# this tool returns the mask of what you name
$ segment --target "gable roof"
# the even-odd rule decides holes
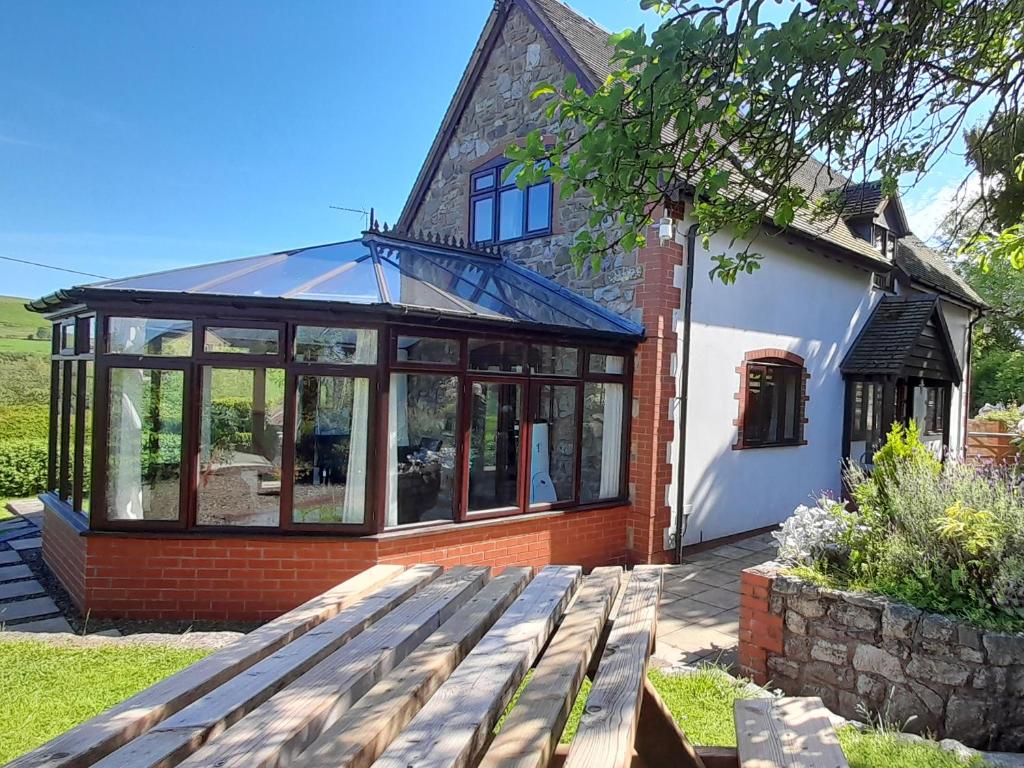
[[[851,346],[840,367],[843,374],[872,375],[917,376],[960,383],[962,374],[937,296],[885,296],[877,305],[860,333]]]
[[[894,256],[894,264],[913,280],[960,300],[983,309],[989,306],[975,290],[948,265],[941,255],[929,247],[917,237],[911,234],[898,240]]]
[[[581,87],[591,93],[612,73],[611,60],[614,48],[607,42],[611,33],[592,20],[584,17],[560,0],[498,0],[485,26],[399,218],[398,229],[407,229],[411,224],[432,180],[487,60],[488,52],[497,40],[502,26],[513,6],[523,11],[569,70],[575,74]],[[798,210],[790,229],[863,264],[876,271],[888,271],[892,265],[874,246],[855,234],[841,215],[822,216],[809,209]],[[792,181],[805,192],[812,208],[837,189],[850,190],[860,208],[871,204],[877,195],[876,208],[883,203],[880,182],[855,183],[811,157],[794,174]],[[936,284],[920,278],[929,286],[979,306],[985,305],[962,279],[952,271]],[[905,222],[901,205],[898,212]]]

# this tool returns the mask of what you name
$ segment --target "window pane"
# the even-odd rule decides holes
[[[76,446],[76,432],[75,428],[77,408],[77,383],[78,363],[70,363],[70,375],[66,376],[65,386],[67,387],[70,401],[70,408],[65,426],[67,433],[65,437],[67,450],[66,462],[63,466],[64,479],[61,489],[61,498],[71,504],[73,497],[74,471]]]
[[[388,500],[386,525],[391,526],[431,521],[453,520],[459,381],[458,377],[396,373],[392,375],[389,400],[389,445]]]
[[[266,355],[276,355],[279,351],[279,335],[277,329],[235,327],[209,326],[205,329],[204,342],[204,351],[211,353],[228,353]]]
[[[620,482],[623,418],[623,385],[616,383],[585,383],[584,388],[583,432],[581,450],[581,501],[618,497],[621,493]]]
[[[157,356],[192,356],[192,322],[187,320],[161,319],[130,317],[110,317],[107,322],[108,330],[106,345],[107,353],[114,354],[150,355]]]
[[[370,380],[365,378],[298,376],[297,393],[294,466],[293,519],[295,523],[337,523],[360,524],[364,523],[367,480],[367,437],[369,429],[369,398]]]
[[[783,408],[783,431],[782,440],[787,441],[796,441],[798,437],[797,419],[798,415],[799,379],[799,371],[795,369],[780,369],[785,371],[785,375],[782,380]]]
[[[474,177],[473,192],[488,190],[493,188],[495,184],[495,173],[492,171],[484,174]]]
[[[59,471],[61,459],[61,414],[63,367],[62,362],[52,362],[51,367],[51,395],[49,421],[52,426],[50,438],[50,455],[51,465],[48,469],[48,490],[57,491],[59,486]]]
[[[601,353],[592,353],[589,358],[589,372],[593,373],[614,374],[622,374],[624,371],[624,357],[617,355],[609,355]]]
[[[87,352],[91,353],[95,352],[95,330],[96,322],[95,317],[91,317],[86,320],[85,327],[87,337],[85,346]]]
[[[470,339],[468,344],[469,352],[469,366],[471,370],[500,372],[524,372],[526,349],[526,345],[520,342],[504,341],[495,341],[483,339]]]
[[[459,343],[455,339],[408,336],[399,336],[397,340],[397,358],[398,362],[434,363],[452,365],[459,364]]]
[[[472,212],[473,210],[472,223],[473,242],[490,242],[493,238],[494,197],[485,197],[473,201]]]
[[[569,376],[578,376],[578,350],[574,348],[546,345],[536,345],[530,347],[530,368],[533,373],[550,375]]]
[[[521,419],[521,387],[517,384],[487,383],[477,382],[472,384],[471,423],[469,465],[469,512],[519,506],[519,454]]]
[[[296,332],[294,357],[296,361],[309,362],[320,362],[336,364],[375,364],[377,360],[377,331],[373,329],[350,329],[329,327],[297,326]]]
[[[93,361],[86,361],[85,366],[84,420],[78,427],[84,431],[83,459],[82,500],[81,511],[85,513],[89,512],[91,508],[90,498],[91,492],[92,449],[93,386],[94,382],[94,365]]]
[[[549,503],[574,499],[577,428],[576,397],[577,388],[572,386],[542,385],[538,389],[535,415],[531,428],[531,504]]]
[[[106,499],[106,517],[111,520],[177,520],[179,515],[184,379],[183,371],[112,368],[109,373],[109,413],[107,434]]]
[[[75,354],[75,326],[73,321],[64,323],[60,327],[60,350],[65,353],[70,354]]]
[[[550,226],[551,202],[551,185],[549,181],[544,183],[529,187],[527,191],[527,229],[531,232],[546,231]]]
[[[499,240],[503,241],[523,236],[524,230],[523,213],[524,215],[523,191],[517,188],[509,188],[501,191],[499,202]]]
[[[230,369],[205,366],[202,370],[202,406],[200,428],[200,473],[198,487],[197,523],[203,525],[277,526],[279,521],[279,503],[284,391],[284,371],[279,369]]]

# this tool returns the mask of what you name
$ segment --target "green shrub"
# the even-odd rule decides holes
[[[16,497],[29,496],[42,491],[46,485],[48,450],[46,441],[32,439],[9,439],[0,442],[0,497]]]
[[[915,429],[894,428],[885,447],[877,451],[874,472],[870,477],[855,467],[847,472],[857,506],[846,529],[834,534],[828,554],[803,565],[801,572],[836,586],[878,592],[927,610],[962,618],[988,628],[1024,629],[1024,498],[1012,470],[976,467],[951,461],[942,467],[921,442]]]
[[[49,407],[46,403],[34,405],[16,405],[0,406],[0,441],[11,439],[39,439],[44,440],[48,438]]]
[[[0,352],[0,406],[21,405],[46,405],[49,401],[50,379],[50,361],[47,355]]]

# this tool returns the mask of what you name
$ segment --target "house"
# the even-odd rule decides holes
[[[730,287],[708,280],[711,254],[728,245],[725,233],[700,248],[683,197],[664,201],[676,234],[578,272],[567,251],[588,213],[585,195],[563,199],[548,181],[522,190],[502,179],[505,147],[534,130],[555,131],[530,93],[535,84],[572,74],[591,89],[608,72],[607,32],[555,0],[503,0],[495,5],[394,230],[373,226],[356,240],[79,286],[32,303],[55,324],[52,375],[50,465],[42,552],[79,607],[100,616],[267,619],[375,562],[632,564],[672,562],[691,546],[776,525],[813,493],[841,491],[841,463],[847,458],[870,466],[873,450],[891,422],[915,417],[938,452],[962,450],[970,327],[985,305],[910,229],[899,201],[809,163],[797,179],[814,196],[840,191],[843,215],[828,222],[801,216],[786,231],[765,230],[756,247],[765,255],[762,270]]]

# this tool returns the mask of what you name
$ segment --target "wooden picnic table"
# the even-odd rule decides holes
[[[655,566],[597,568],[586,577],[578,566],[513,567],[493,576],[488,568],[377,565],[9,764],[13,768],[242,768],[297,765],[306,768],[476,766],[499,768],[678,766],[704,768],[740,765],[736,750],[697,750],[691,746],[646,678],[655,635],[663,571]],[[818,755],[826,761],[790,762],[785,758],[806,741],[770,707],[743,711],[744,738],[759,743],[743,766],[838,766],[833,753]],[[589,674],[593,682],[577,733],[568,747],[558,743],[584,680]],[[758,741],[761,720],[771,732],[768,741]],[[805,720],[815,714],[805,706],[799,713]]]

